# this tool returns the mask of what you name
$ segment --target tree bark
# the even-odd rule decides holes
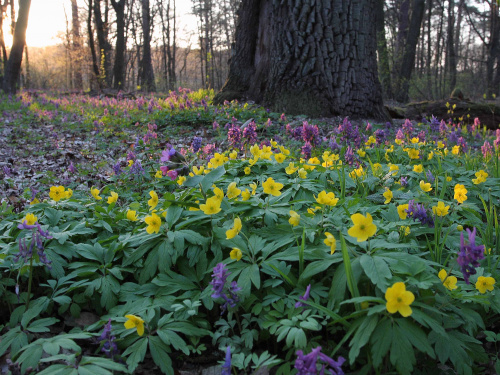
[[[389,56],[388,52],[385,28],[385,23],[384,0],[376,0],[376,11],[375,11],[377,34],[377,42],[378,64],[379,77],[381,82],[384,98],[389,99],[393,97],[391,82],[391,72],[389,64]]]
[[[449,91],[450,95],[454,89],[456,85],[457,67],[455,47],[455,39],[454,35],[455,23],[455,15],[454,10],[455,4],[454,0],[449,0],[448,9],[448,19],[447,42],[447,53],[446,64],[449,75],[450,84]]]
[[[99,73],[99,69],[97,61],[97,57],[95,49],[94,37],[92,29],[92,24],[93,4],[93,0],[89,0],[88,10],[87,27],[89,47],[91,51],[93,72],[96,80],[98,84],[99,88],[101,88],[101,82],[99,78],[100,74]]]
[[[28,24],[29,11],[31,3],[31,0],[19,0],[19,13],[14,32],[13,43],[8,61],[6,66],[3,84],[3,90],[7,93],[15,93],[17,88],[15,83],[18,81],[21,67],[24,47],[26,43],[26,31]]]
[[[151,51],[151,33],[150,4],[149,0],[141,0],[142,10],[142,22],[143,40],[143,44],[141,66],[141,86],[143,90],[148,91],[155,91],[154,73],[152,64]]]
[[[113,87],[116,89],[122,89],[125,85],[125,79],[124,75],[125,69],[125,52],[126,48],[125,33],[125,7],[128,0],[111,0],[111,3],[116,15],[116,34],[115,57],[113,69]]]
[[[493,94],[499,94],[499,89],[498,85],[500,81],[498,70],[500,67],[500,22],[499,7],[495,1],[491,1],[490,6],[490,21],[489,25],[490,39],[487,47],[488,51],[486,67],[487,91],[488,98]],[[497,63],[497,74],[495,74],[495,63]]]
[[[409,98],[408,91],[409,93],[409,84],[415,63],[415,59],[416,47],[418,42],[425,6],[425,0],[412,0],[411,11],[411,18],[406,41],[399,71],[399,76],[396,82],[395,95],[396,100],[402,102],[407,102]]]
[[[280,2],[269,0],[243,0],[239,10],[239,19],[235,37],[236,42],[234,54],[231,59],[229,76],[222,90],[215,98],[216,103],[241,97],[254,100],[280,112],[313,116],[325,116],[340,115],[388,119],[388,115],[383,106],[381,85],[378,79],[376,56],[376,41],[375,24],[372,20],[376,0],[326,1],[320,2],[313,0],[284,0]]]
[[[81,41],[80,30],[80,23],[79,19],[77,1],[75,0],[71,0],[72,12],[72,35],[73,39],[72,42],[73,46],[72,54],[72,58],[74,62],[74,85],[75,89],[80,90],[82,89],[83,85],[81,57],[80,56]]]
[[[94,19],[96,27],[97,39],[99,47],[100,65],[100,76],[101,84],[103,84],[107,87],[111,86],[112,79],[111,66],[111,46],[108,39],[107,9],[105,9],[104,19],[103,20],[101,9],[101,0],[94,0]],[[107,8],[107,0],[105,0],[105,4]]]

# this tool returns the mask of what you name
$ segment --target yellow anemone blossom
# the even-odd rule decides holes
[[[422,180],[421,179],[419,186],[420,184],[420,188],[425,192],[428,192],[432,190],[431,184],[430,183],[426,183]]]
[[[99,196],[100,192],[100,190],[96,188],[92,188],[91,191],[92,196],[97,200],[101,200],[103,198]]]
[[[448,211],[450,207],[451,206],[445,206],[444,202],[440,201],[439,201],[437,205],[438,206],[433,206],[432,209],[435,215],[441,217],[447,216],[449,212]]]
[[[180,186],[182,186],[186,180],[187,178],[184,176],[179,176],[177,180],[177,184]]]
[[[238,217],[234,219],[234,223],[232,228],[226,231],[226,239],[231,239],[237,236],[241,230],[242,228],[242,223],[240,218]]]
[[[216,168],[223,165],[225,161],[225,156],[219,153],[215,153],[213,158],[210,159],[211,164],[212,162],[213,168]]]
[[[488,177],[488,173],[487,173],[483,170],[481,170],[475,173],[476,179],[472,179],[472,182],[477,185],[478,184],[485,182],[487,177]]]
[[[217,196],[214,196],[207,199],[205,204],[200,204],[200,209],[207,215],[211,215],[216,214],[221,211],[220,204],[221,206],[221,200],[219,200]]]
[[[241,250],[237,248],[233,248],[230,253],[230,257],[231,259],[235,259],[237,261],[241,260],[242,256],[242,252]]]
[[[439,273],[438,272],[438,276],[443,284],[447,289],[451,291],[452,290],[457,289],[456,282],[457,284],[457,278],[454,276],[448,276],[448,275],[445,269],[441,269]]]
[[[397,173],[399,170],[399,166],[394,164],[389,164],[389,169],[392,174],[397,174]]]
[[[238,152],[235,150],[233,151],[229,154],[229,158],[232,160],[236,159],[238,155]]]
[[[128,319],[124,324],[125,328],[128,329],[136,328],[137,330],[138,335],[141,336],[144,334],[144,320],[137,316],[133,315],[124,315],[126,316],[124,317]]]
[[[300,222],[300,215],[296,212],[292,210],[289,211],[290,217],[288,221],[292,226],[297,226]]]
[[[337,203],[339,199],[335,198],[335,194],[332,192],[326,193],[326,191],[321,191],[315,199],[316,199],[317,203],[326,205],[331,206],[335,206]]]
[[[126,218],[130,221],[136,221],[138,220],[137,213],[136,211],[132,210],[128,210],[126,214]]]
[[[405,211],[408,210],[409,204],[402,204],[404,205],[399,205],[397,208],[398,214],[401,220],[406,220],[408,213]]]
[[[281,163],[286,159],[286,155],[285,155],[281,153],[277,153],[279,154],[274,154],[274,156],[275,160],[279,163]]]
[[[476,289],[482,294],[486,293],[486,290],[493,291],[495,282],[496,282],[494,278],[493,277],[489,277],[479,276],[475,285]]]
[[[22,223],[26,222],[26,224],[31,226],[35,224],[37,222],[37,218],[34,214],[30,213],[28,213],[25,217],[24,219],[23,217]]]
[[[393,194],[391,190],[387,188],[386,187],[386,191],[383,194],[383,195],[385,199],[384,204],[386,204],[390,203],[393,198]]]
[[[118,194],[117,193],[112,191],[110,194],[112,195],[109,198],[108,196],[107,203],[110,204],[116,202],[118,198]]]
[[[419,150],[414,149],[410,148],[406,150],[410,159],[419,159]]]
[[[236,182],[231,182],[228,187],[227,192],[226,194],[229,199],[234,198],[240,195],[241,191],[241,190],[237,188],[237,186]]]
[[[160,179],[163,177],[163,174],[161,170],[157,170],[155,174],[155,178]]]
[[[353,237],[357,238],[357,242],[362,242],[366,241],[369,237],[373,236],[376,232],[377,227],[373,223],[372,216],[367,212],[366,217],[359,213],[357,213],[351,216],[351,220],[353,221],[354,226],[348,230],[348,234]]]
[[[218,200],[222,201],[224,196],[223,190],[217,187],[215,187],[213,188],[214,196],[216,196]]]
[[[411,232],[411,230],[409,226],[402,226],[400,227],[402,234],[403,232],[404,236],[408,236]]]
[[[305,179],[307,176],[307,172],[304,168],[300,168],[298,171],[298,174],[300,178]]]
[[[366,151],[365,151],[362,149],[358,149],[357,152],[358,155],[362,158],[366,155]]]
[[[153,212],[151,216],[146,216],[144,220],[148,226],[146,229],[147,233],[151,234],[154,232],[158,233],[160,229],[161,223],[161,217],[157,215]]]
[[[68,188],[66,192],[65,190],[65,196],[64,198],[68,199],[72,197],[73,193],[73,190],[69,188]]]
[[[284,184],[275,182],[273,178],[269,177],[263,184],[264,194],[269,194],[275,196],[279,196],[281,195],[281,191],[279,191],[283,188]]]
[[[257,187],[257,184],[256,183],[252,183],[249,185],[252,189],[252,195],[255,195]]]
[[[423,165],[421,164],[417,165],[416,164],[413,168],[413,171],[417,173],[422,173],[423,171]]]
[[[62,186],[53,186],[50,188],[49,197],[52,199],[57,202],[62,198],[66,197],[65,196],[65,188]]]
[[[294,163],[292,162],[290,162],[288,166],[285,168],[285,172],[289,175],[290,175],[296,172],[299,168],[300,167],[295,167]]]
[[[463,186],[465,185],[457,184],[456,184],[454,188],[454,198],[460,204],[467,200],[467,189]]]
[[[398,312],[404,317],[408,317],[412,314],[412,310],[410,306],[414,301],[415,299],[413,292],[406,291],[405,283],[401,282],[396,282],[385,292],[386,306],[387,311],[392,314]]]
[[[251,192],[247,189],[244,189],[246,190],[241,193],[242,199],[244,201],[245,201],[249,200],[251,196]]]
[[[40,203],[41,202],[37,199],[39,198],[37,198],[33,199],[30,203],[30,205],[32,205]]]
[[[251,168],[249,167],[245,167],[244,169],[244,173],[247,175],[249,175],[251,172]]]
[[[452,147],[452,154],[455,155],[459,155],[460,151],[460,146],[458,145],[456,145]]]
[[[154,191],[150,191],[149,196],[150,194],[151,198],[152,199],[148,200],[148,205],[149,205],[151,210],[152,210],[157,206],[158,202],[158,196],[156,192]]]
[[[336,248],[336,240],[334,236],[330,233],[329,232],[325,232],[326,239],[324,241],[325,244],[330,247],[331,253],[332,254],[335,252]]]

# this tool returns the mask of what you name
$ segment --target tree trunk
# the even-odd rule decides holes
[[[100,89],[101,87],[101,83],[99,78],[100,74],[99,73],[99,69],[97,61],[97,57],[95,49],[94,37],[92,29],[93,0],[89,0],[89,5],[87,23],[88,41],[91,52],[92,60],[92,66],[94,75]]]
[[[94,0],[94,19],[96,27],[97,39],[99,47],[100,53],[100,76],[101,84],[105,84],[106,87],[110,87],[112,79],[111,66],[111,46],[108,40],[107,10],[105,10],[104,19],[102,18],[101,5],[101,0]],[[105,1],[107,6],[107,0],[105,0]]]
[[[72,12],[72,38],[73,36],[72,45],[73,43],[72,57],[74,64],[74,86],[77,90],[81,90],[83,86],[82,71],[80,52],[81,44],[80,27],[80,23],[79,19],[77,1],[75,0],[71,0]]]
[[[143,90],[148,91],[155,91],[154,74],[152,63],[151,50],[151,35],[150,4],[149,0],[141,0],[142,10],[142,20],[143,42],[143,51],[141,63],[141,86]]]
[[[377,37],[378,66],[379,76],[381,82],[384,98],[391,99],[393,96],[391,84],[391,70],[389,64],[389,56],[388,52],[385,28],[385,23],[384,0],[376,0],[376,11],[375,15],[376,19]]]
[[[488,98],[493,94],[497,95],[499,90],[498,85],[498,71],[495,76],[495,62],[500,59],[500,22],[499,7],[495,1],[490,2],[490,22],[489,26],[490,38],[488,45],[488,51],[486,67],[487,91]],[[497,71],[499,67],[497,62]]]
[[[125,33],[125,12],[126,0],[110,0],[116,15],[116,34],[115,57],[113,69],[113,87],[116,89],[122,89],[125,85],[124,75],[125,69],[125,52],[126,48]]]
[[[267,0],[243,0],[239,10],[239,19],[235,37],[236,42],[234,54],[231,59],[229,76],[222,90],[215,98],[216,103],[243,97],[268,105],[275,111],[312,116],[324,116],[341,115],[388,119],[388,115],[383,106],[381,85],[378,79],[376,56],[376,42],[375,23],[371,22],[375,7],[375,0],[352,0],[348,2],[339,0],[320,2],[313,0],[285,0],[278,2]]]
[[[7,60],[8,60],[6,47],[5,44],[4,34],[3,30],[4,12],[4,7],[5,7],[0,0],[0,42],[2,65],[0,75],[0,88],[3,79],[3,75],[6,68]]]
[[[399,71],[399,76],[396,82],[395,97],[397,101],[404,102],[408,101],[409,84],[415,63],[415,59],[416,47],[418,42],[425,6],[425,0],[413,0],[411,8],[411,18],[406,41]]]
[[[456,85],[457,66],[456,59],[455,47],[454,43],[455,39],[454,35],[455,21],[455,17],[454,10],[455,4],[454,0],[449,0],[448,9],[448,19],[447,42],[447,59],[446,57],[447,64],[446,64],[449,75],[450,82],[449,95],[453,91]]]
[[[4,93],[16,93],[16,83],[19,78],[23,54],[24,47],[26,43],[26,31],[28,24],[28,19],[31,0],[19,0],[19,13],[14,32],[13,43],[10,54],[5,71],[3,86]]]

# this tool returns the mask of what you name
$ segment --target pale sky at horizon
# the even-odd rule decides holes
[[[40,47],[59,44],[63,42],[57,35],[64,35],[66,31],[66,25],[65,10],[71,26],[71,0],[32,0],[30,10],[27,33],[27,43],[28,47]],[[176,0],[177,11],[180,16],[177,20],[179,32],[177,37],[182,39],[183,30],[196,30],[196,18],[191,14],[191,0]],[[5,41],[7,48],[10,48],[12,41],[12,37],[10,33],[10,20],[4,22],[4,29]],[[85,20],[81,20],[82,34],[86,31],[85,25]],[[84,0],[78,0],[78,4],[81,10],[85,5]]]

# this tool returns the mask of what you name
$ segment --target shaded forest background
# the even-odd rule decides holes
[[[26,89],[54,89],[66,91],[92,91],[112,88],[127,91],[150,91],[167,92],[179,86],[195,89],[204,88],[219,90],[223,85],[228,73],[228,62],[233,46],[239,0],[192,0],[192,11],[198,22],[189,33],[179,31],[176,0],[84,0],[83,5],[75,0],[68,0],[70,13],[66,19],[66,31],[60,34],[60,45],[40,48],[25,46],[22,69],[19,86]],[[431,100],[448,98],[454,89],[459,89],[468,98],[495,98],[500,92],[500,16],[498,0],[377,0],[377,10],[373,20],[377,25],[377,51],[379,76],[385,98],[405,102],[409,100]],[[13,33],[16,8],[13,0],[0,1],[1,22],[0,37],[1,59],[5,67],[10,47],[5,45],[5,32]]]

